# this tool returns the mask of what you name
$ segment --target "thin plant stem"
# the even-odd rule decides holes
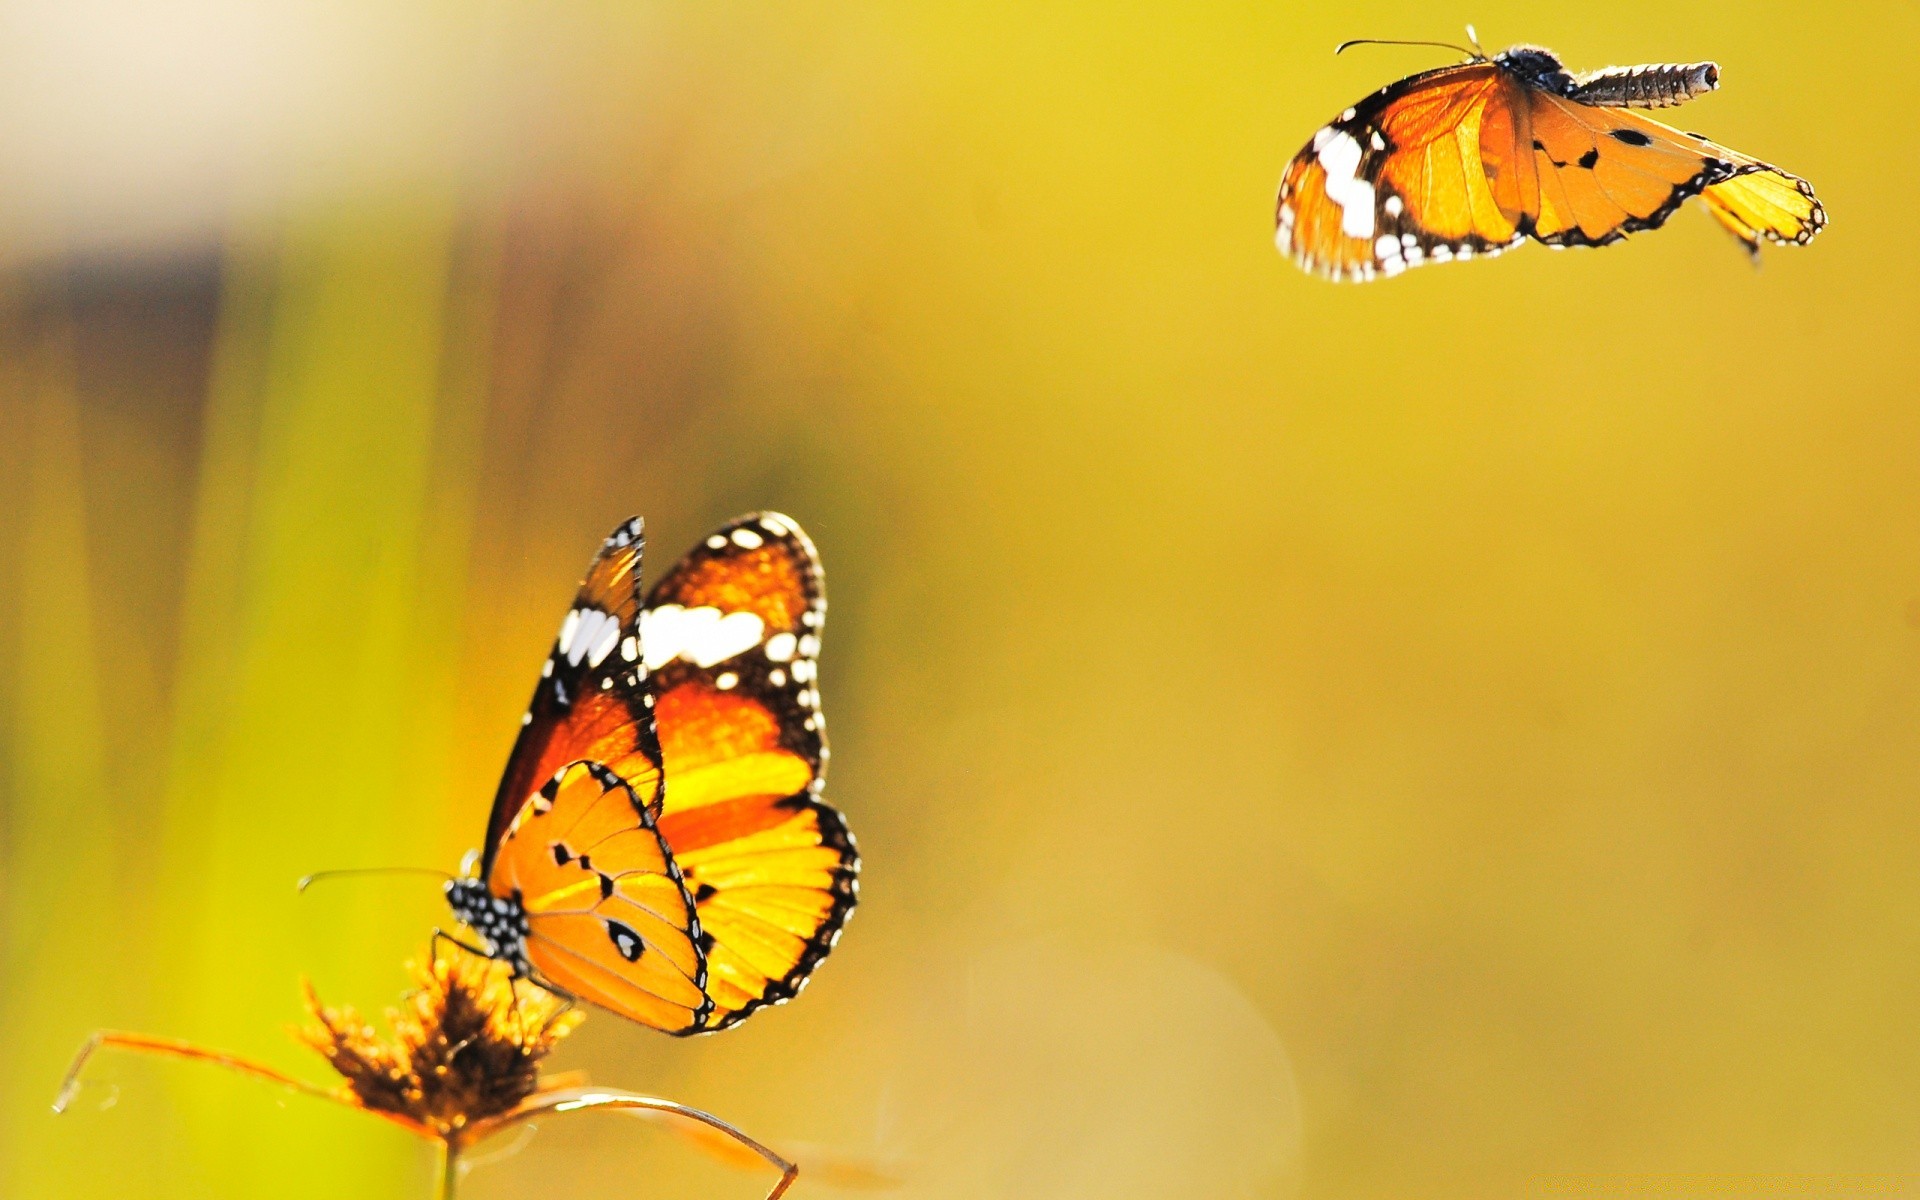
[[[105,1047],[212,1063],[272,1084],[324,1099],[338,1099],[329,1091],[246,1059],[201,1047],[179,1040],[111,1030],[100,1030],[90,1036],[77,1053],[62,1081],[60,1091],[53,1104],[54,1112],[63,1112],[70,1104],[79,1087],[81,1073],[94,1054]]]
[[[424,1127],[400,1115],[365,1108],[339,1093],[293,1077],[251,1060],[178,1040],[122,1031],[100,1030],[90,1036],[77,1053],[64,1077],[53,1107],[55,1113],[65,1112],[80,1089],[80,1075],[95,1053],[103,1049],[114,1049],[208,1063],[290,1090],[384,1118],[419,1136],[433,1138],[433,1134]]]
[[[538,1093],[511,1112],[476,1125],[469,1133],[470,1140],[477,1140],[547,1112],[560,1113],[589,1110],[631,1111],[638,1115],[645,1113],[665,1114],[696,1122],[724,1135],[758,1156],[780,1173],[780,1177],[763,1200],[779,1200],[797,1178],[799,1167],[729,1123],[707,1112],[671,1101],[618,1090],[590,1088],[565,1088]]]
[[[460,1160],[461,1148],[456,1141],[448,1139],[442,1141],[441,1169],[436,1192],[436,1200],[455,1200],[460,1174]]]

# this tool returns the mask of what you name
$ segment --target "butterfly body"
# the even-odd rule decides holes
[[[1519,45],[1496,55],[1417,74],[1381,89],[1322,128],[1286,168],[1276,205],[1277,246],[1305,270],[1343,281],[1395,275],[1412,266],[1500,253],[1530,238],[1556,247],[1605,245],[1661,224],[1686,200],[1697,194],[1720,223],[1755,252],[1762,241],[1803,245],[1825,225],[1825,214],[1806,181],[1694,134],[1679,131],[1632,111],[1676,105],[1718,87],[1719,68],[1713,63],[1658,64],[1574,74],[1548,49]]]
[[[834,943],[855,902],[858,857],[843,819],[819,799],[827,754],[817,681],[817,654],[826,605],[817,555],[800,527],[778,514],[760,513],[732,521],[695,548],[644,597],[640,590],[641,529],[637,518],[615,530],[595,557],[553,644],[498,791],[475,875],[450,881],[445,893],[454,915],[516,974],[674,1034],[722,1029],[797,992]]]
[[[508,964],[515,978],[529,978],[534,970],[526,953],[526,940],[530,932],[530,925],[520,896],[496,896],[482,879],[467,877],[449,880],[444,889],[448,903],[458,921],[477,933],[488,956]]]

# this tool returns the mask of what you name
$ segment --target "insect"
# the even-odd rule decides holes
[[[1305,270],[1339,281],[1396,275],[1410,267],[1501,253],[1529,237],[1555,248],[1607,245],[1635,232],[1660,227],[1687,198],[1699,195],[1706,209],[1757,258],[1761,243],[1806,244],[1827,223],[1824,211],[1807,181],[1692,133],[1681,132],[1632,110],[1674,106],[1718,87],[1720,69],[1711,62],[1616,67],[1574,76],[1550,50],[1523,44],[1487,57],[1468,27],[1472,49],[1439,42],[1387,43],[1443,46],[1469,55],[1466,62],[1413,75],[1374,92],[1319,131],[1286,168],[1277,199],[1277,248]]]
[[[825,609],[821,569],[813,545],[795,522],[776,513],[756,513],[726,524],[693,549],[641,599],[642,522],[636,517],[611,533],[593,560],[549,654],[492,807],[483,848],[444,890],[455,915],[484,943],[477,951],[510,963],[515,975],[679,1036],[723,1029],[796,993],[834,944],[856,900],[857,848],[840,814],[819,799],[827,752],[816,664]]]

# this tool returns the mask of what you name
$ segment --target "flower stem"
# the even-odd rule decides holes
[[[460,1151],[456,1143],[450,1140],[442,1141],[442,1159],[440,1176],[436,1191],[436,1200],[455,1200],[459,1176],[459,1159]]]

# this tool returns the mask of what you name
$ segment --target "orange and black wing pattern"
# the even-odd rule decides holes
[[[637,517],[612,532],[591,563],[546,662],[495,800],[481,866],[485,908],[456,913],[480,928],[497,953],[548,986],[677,1035],[700,1030],[711,1012],[699,925],[685,880],[656,827],[666,780],[653,712],[654,698],[639,645],[642,527]]]
[[[1572,76],[1549,50],[1525,46],[1411,77],[1377,92],[1319,131],[1287,168],[1279,193],[1276,236],[1279,249],[1308,271],[1344,281],[1396,275],[1409,267],[1500,252],[1529,237],[1557,248],[1604,245],[1661,225],[1688,199],[1698,194],[1711,215],[1754,252],[1763,241],[1803,245],[1824,227],[1826,216],[1808,183],[1775,167],[1651,119],[1632,109],[1675,105],[1718,86],[1715,64],[1657,64]]]
[[[516,899],[524,918],[524,954],[542,983],[667,1032],[683,1034],[702,1030],[713,1006],[705,990],[706,969],[692,897],[670,851],[658,831],[652,807],[625,777],[600,762],[569,762],[532,795],[504,831],[487,883],[494,895]]]
[[[833,946],[856,901],[858,860],[854,842],[840,814],[819,799],[827,756],[817,662],[826,605],[820,564],[811,542],[791,519],[772,512],[739,518],[713,533],[670,570],[648,596],[641,622],[643,664],[650,674],[667,784],[658,826],[694,900],[712,1009],[700,1029],[724,1029],[761,1006],[790,999]]]
[[[1539,241],[1556,247],[1607,245],[1635,232],[1658,228],[1689,198],[1701,194],[1709,212],[1754,252],[1763,241],[1804,245],[1825,225],[1825,214],[1807,181],[1694,134],[1682,132],[1627,108],[1591,106],[1543,91],[1530,92],[1530,121],[1541,202],[1531,232]]]
[[[1481,61],[1421,73],[1379,90],[1319,130],[1287,167],[1278,194],[1276,245],[1306,271],[1333,279],[1356,281],[1397,274],[1411,266],[1499,253],[1523,238],[1531,163],[1515,161],[1513,121],[1522,86],[1493,62]]]
[[[568,763],[595,761],[625,780],[643,803],[658,812],[662,787],[661,754],[651,713],[653,695],[640,654],[640,571],[644,540],[642,520],[634,517],[609,535],[590,565],[546,661],[497,792],[488,823],[480,874],[487,877],[504,833],[524,805]]]

